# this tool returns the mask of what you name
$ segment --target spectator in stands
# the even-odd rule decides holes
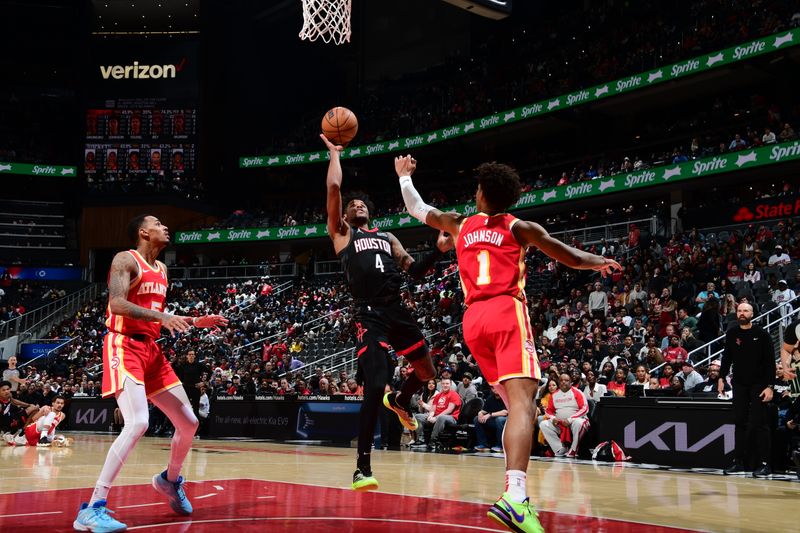
[[[673,376],[670,380],[670,384],[669,389],[674,396],[680,396],[678,397],[686,396],[683,379],[680,376],[680,374]]]
[[[697,327],[697,319],[689,314],[685,308],[680,308],[678,311],[678,327],[682,330],[688,327],[690,330],[695,331]]]
[[[763,136],[761,140],[763,145],[769,144],[773,144],[777,142],[775,133],[771,131],[770,127],[765,127]]]
[[[348,378],[346,381],[347,394],[352,395],[363,396],[363,391],[362,387],[358,385],[357,381],[353,378]]]
[[[441,368],[439,375],[440,381],[439,380],[440,391],[441,389],[441,381],[446,379],[451,381],[453,374],[452,370],[447,364]]]
[[[559,375],[559,390],[554,393],[548,406],[545,417],[540,426],[546,440],[556,457],[576,458],[581,438],[589,428],[588,413],[588,403],[583,393],[573,386],[570,374],[563,373]],[[569,442],[571,446],[565,447],[564,442]]]
[[[600,374],[598,377],[598,383],[604,384],[607,388],[609,383],[613,381],[614,379],[616,369],[612,363],[609,361],[602,364],[599,368],[601,369]]]
[[[785,316],[792,312],[792,304],[787,303],[796,298],[796,294],[793,290],[788,288],[788,283],[782,279],[777,282],[777,287],[772,294],[772,301],[779,305],[781,316],[787,317]],[[785,318],[786,325],[788,325],[789,318]]]
[[[592,370],[586,371],[586,384],[583,390],[584,394],[588,400],[597,401],[608,393],[606,386],[597,382],[597,374]]]
[[[431,428],[431,436],[429,441],[425,446],[429,451],[433,449],[437,443],[438,436],[445,427],[455,425],[459,416],[462,404],[460,396],[453,390],[451,390],[451,380],[448,378],[442,378],[440,383],[441,389],[432,399],[430,403],[425,405],[426,412],[422,414],[415,414],[415,417],[419,423],[417,431],[416,442],[422,444],[425,426]]]
[[[647,298],[647,293],[641,288],[641,284],[637,282],[634,286],[633,290],[629,293],[629,298],[632,303],[631,305],[637,301],[644,302]]]
[[[660,330],[658,334],[663,337],[661,343],[660,347],[662,352],[668,348],[672,337],[677,334],[675,330],[675,326],[672,324],[667,324],[665,328],[663,334]]]
[[[706,302],[712,297],[719,300],[720,296],[716,291],[716,285],[712,282],[708,282],[706,286],[706,290],[699,292],[695,300],[699,309],[702,310]]]
[[[776,245],[774,249],[774,253],[770,256],[768,260],[768,264],[770,267],[775,266],[779,266],[781,267],[791,263],[791,259],[789,255],[784,251],[782,245]]]
[[[692,389],[687,389],[693,392],[697,392],[718,393],[720,361],[713,361],[708,368],[707,379],[695,385]],[[724,390],[726,395],[730,398],[731,385],[726,381],[724,381]]]
[[[633,385],[640,385],[646,390],[650,388],[650,377],[646,366],[642,364],[637,364],[634,370],[634,374],[635,380]]]
[[[701,346],[700,342],[693,334],[692,330],[688,326],[682,328],[681,333],[681,345],[689,354],[695,349]]]
[[[623,368],[617,368],[614,374],[614,380],[610,382],[606,385],[608,392],[612,393],[614,396],[623,397],[625,396],[626,390],[627,374]]]
[[[679,374],[683,382],[684,390],[690,391],[703,382],[703,378],[699,372],[694,369],[694,364],[689,360],[685,360],[682,365],[682,374]]]
[[[416,398],[412,401],[412,405],[416,406],[418,414],[426,412],[426,405],[430,404],[433,396],[438,392],[437,387],[437,383],[435,379],[430,379],[426,384],[422,391],[415,396]]]
[[[317,389],[312,393],[324,396],[329,396],[335,393],[331,391],[329,383],[327,379],[323,377],[319,380]]]
[[[620,357],[617,353],[611,353],[602,359],[599,366],[605,374],[605,370],[608,364],[612,365],[612,369],[616,371]]]
[[[680,337],[676,334],[672,334],[669,338],[669,346],[663,350],[663,357],[666,362],[679,365],[688,360],[688,353],[685,348],[680,345]]]
[[[785,142],[791,140],[795,137],[795,133],[793,129],[789,123],[785,123],[779,135],[780,142]]]
[[[729,145],[728,148],[729,151],[735,151],[745,149],[747,146],[747,141],[742,138],[740,134],[736,133],[734,138]]]
[[[698,324],[699,339],[704,343],[712,341],[719,337],[722,333],[721,328],[721,319],[719,307],[719,300],[715,297],[710,297],[706,302],[703,308]]]
[[[482,408],[473,421],[475,426],[476,440],[475,452],[486,452],[490,450],[496,453],[503,453],[502,440],[502,435],[507,419],[508,411],[502,399],[496,391],[492,387],[492,393],[486,400]],[[488,435],[494,436],[493,446],[489,449]]]
[[[732,284],[734,285],[742,280],[743,278],[738,266],[734,264],[731,266],[726,279]]]
[[[589,294],[588,303],[588,308],[592,318],[603,320],[605,320],[605,316],[608,308],[608,298],[606,292],[604,291],[601,283],[597,282],[594,285],[594,290]]]
[[[461,399],[462,405],[464,405],[471,400],[478,397],[477,389],[472,382],[473,377],[472,374],[467,372],[463,375],[461,383],[457,387],[457,392]]]
[[[297,394],[296,390],[285,377],[280,380],[280,386],[278,392],[279,395],[286,396],[294,396]]]

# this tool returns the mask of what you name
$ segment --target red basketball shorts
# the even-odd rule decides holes
[[[37,423],[32,423],[27,425],[26,424],[24,431],[27,442],[29,446],[35,446],[38,444],[40,437],[40,431],[37,431]]]
[[[148,397],[181,384],[179,379],[163,354],[160,347],[151,339],[147,338],[140,340],[114,332],[109,332],[104,339],[103,352],[103,362],[104,366],[102,396],[108,397],[123,389],[126,377],[144,386]]]
[[[464,339],[476,360],[481,371],[489,384],[493,385],[511,378],[529,378],[538,380],[541,376],[526,304],[511,296],[506,295],[472,303],[465,312],[463,323]]]

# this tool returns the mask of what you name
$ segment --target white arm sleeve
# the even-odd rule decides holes
[[[399,180],[402,195],[406,207],[409,214],[424,224],[425,224],[427,215],[434,207],[429,205],[424,202],[415,188],[410,176],[402,176]]]

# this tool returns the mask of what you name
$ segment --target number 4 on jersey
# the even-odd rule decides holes
[[[375,268],[380,270],[383,274],[384,270],[384,265],[379,254],[375,254]]]

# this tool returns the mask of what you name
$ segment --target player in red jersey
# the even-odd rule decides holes
[[[127,526],[109,516],[106,507],[106,499],[110,488],[129,454],[149,426],[148,399],[171,420],[175,428],[167,470],[153,477],[153,487],[168,498],[171,508],[179,514],[189,515],[193,510],[183,489],[183,480],[180,471],[198,426],[198,421],[180,381],[156,342],[163,327],[173,334],[184,332],[192,326],[201,328],[227,325],[228,319],[218,315],[208,315],[195,318],[164,313],[168,282],[166,266],[156,259],[169,242],[168,229],[155,216],[139,215],[129,222],[128,234],[136,249],[120,252],[113,259],[109,274],[109,299],[106,324],[108,328],[103,347],[104,372],[102,393],[105,398],[114,395],[125,422],[124,428],[111,447],[90,501],[83,504],[73,525],[79,531],[123,531]]]
[[[52,406],[45,406],[41,408],[29,418],[25,427],[25,437],[29,446],[49,447],[55,438],[55,428],[65,417],[63,410],[65,403],[64,396],[58,396],[53,399]]]
[[[466,308],[463,324],[464,338],[486,379],[502,397],[510,412],[503,436],[503,445],[506,456],[506,493],[489,509],[488,516],[513,531],[538,532],[543,530],[526,494],[526,471],[532,444],[533,426],[536,410],[534,402],[540,374],[525,296],[525,254],[528,247],[535,246],[551,257],[572,268],[597,270],[605,276],[621,266],[615,261],[570,247],[552,237],[537,223],[521,220],[504,212],[520,198],[521,186],[518,174],[509,166],[496,163],[484,163],[477,168],[476,215],[468,217],[455,213],[446,213],[424,203],[414,187],[411,177],[416,168],[416,161],[409,155],[395,159],[395,168],[399,178],[403,198],[409,213],[422,222],[453,235],[456,240],[456,249]]]

